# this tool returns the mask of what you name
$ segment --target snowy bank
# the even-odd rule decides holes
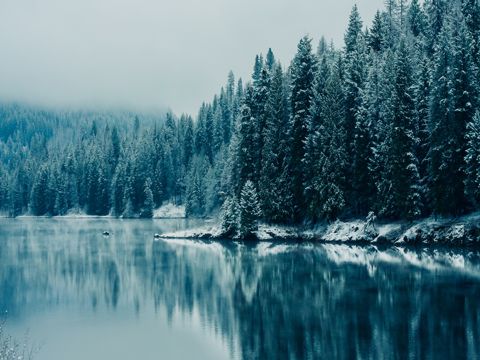
[[[358,220],[345,222],[337,221],[331,224],[322,224],[308,228],[302,227],[284,226],[261,224],[254,234],[257,241],[305,241],[329,243],[385,244],[408,245],[459,245],[463,246],[480,245],[480,212],[472,215],[454,219],[437,219],[429,218],[414,222],[380,223],[373,224]],[[228,239],[222,232],[218,224],[213,226],[205,227],[162,235],[163,238],[205,239]]]
[[[154,210],[153,218],[185,218],[185,206],[181,205],[176,205],[171,203],[167,203],[158,208]]]

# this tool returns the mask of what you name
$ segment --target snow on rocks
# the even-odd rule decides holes
[[[327,227],[326,231],[321,237],[322,240],[328,242],[364,242],[373,240],[377,235],[377,233],[374,228],[367,227],[365,222],[359,221],[346,222],[336,221],[336,222]]]
[[[455,245],[467,245],[480,244],[480,230],[479,223],[476,218],[468,217],[457,219],[442,219],[438,220],[428,219],[419,222],[406,229],[404,233],[398,238],[397,243],[414,244],[432,244]]]
[[[272,225],[261,224],[255,234],[258,240],[266,241],[278,239],[291,240],[297,239],[300,237],[298,232],[295,228],[291,227]]]
[[[467,246],[476,244],[480,246],[480,215],[454,219],[441,219],[437,220],[430,218],[411,223],[402,222],[382,224],[374,224],[359,220],[346,222],[337,221],[331,224],[320,224],[314,227],[306,228],[301,227],[260,224],[258,230],[254,232],[255,236],[253,240],[269,242],[290,241],[304,241],[328,243],[361,244],[419,245],[429,245],[433,244],[444,245],[458,245]],[[169,234],[163,234],[162,238],[213,239],[232,239],[223,235],[219,225],[213,225]]]

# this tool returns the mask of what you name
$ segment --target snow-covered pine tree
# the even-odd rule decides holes
[[[68,191],[69,193],[68,184],[68,180],[66,174],[59,173],[57,176],[57,183],[55,195],[54,208],[54,215],[65,215],[68,211],[69,207],[68,206]]]
[[[234,197],[227,197],[224,202],[222,206],[221,213],[221,224],[222,234],[225,236],[233,236],[237,235],[239,228],[239,209],[238,200]]]
[[[213,140],[212,151],[214,155],[213,156],[218,153],[223,144],[224,137],[223,132],[223,115],[221,107],[217,105],[214,111],[213,120],[214,125],[213,136]]]
[[[393,109],[392,128],[387,143],[387,158],[385,171],[382,175],[387,185],[383,194],[383,201],[382,215],[391,218],[415,219],[421,215],[421,205],[420,182],[418,170],[418,161],[416,157],[415,148],[416,141],[414,127],[415,112],[413,77],[413,72],[405,39],[401,39],[396,55],[395,76],[393,99]]]
[[[426,30],[426,17],[424,11],[420,5],[419,0],[412,0],[408,8],[407,15],[407,27],[413,35],[415,37],[425,34]]]
[[[254,86],[256,86],[258,81],[259,81],[261,76],[261,72],[263,68],[264,63],[262,55],[256,55],[254,63],[254,67],[252,75],[253,85]]]
[[[124,163],[124,159],[121,159],[117,167],[114,175],[112,179],[111,194],[112,214],[116,216],[120,216],[125,209],[124,197],[126,184],[126,180],[125,178],[126,174],[125,170],[126,164]]]
[[[383,50],[385,45],[385,40],[386,34],[384,20],[380,12],[381,11],[377,11],[374,17],[372,25],[369,30],[368,40],[367,38],[369,48],[375,52],[379,52]]]
[[[261,211],[259,202],[257,192],[254,185],[252,181],[248,180],[243,187],[240,195],[239,216],[239,227],[238,225],[239,236],[244,239],[248,239],[252,237],[254,232],[258,229],[258,221],[261,215]]]
[[[144,201],[143,206],[140,213],[140,217],[143,218],[152,218],[153,216],[154,205],[153,194],[151,189],[152,183],[151,179],[148,177],[145,182],[144,187]]]
[[[265,61],[266,70],[271,73],[274,69],[276,62],[274,54],[271,48],[269,48],[267,52],[266,58]]]
[[[478,111],[473,119],[468,123],[466,137],[467,141],[467,148],[465,162],[466,160],[466,170],[465,191],[468,198],[477,208],[480,203],[480,114]]]
[[[318,193],[315,188],[317,181],[317,167],[320,155],[325,149],[322,147],[326,146],[321,141],[322,136],[324,136],[325,126],[325,111],[324,102],[326,101],[327,91],[326,86],[330,76],[330,65],[327,60],[326,56],[323,56],[319,64],[318,70],[316,73],[313,88],[313,94],[308,122],[308,136],[305,145],[305,153],[303,161],[305,165],[305,172],[304,191],[307,211],[306,215],[313,219],[316,219],[320,204],[322,200],[317,198]]]
[[[346,54],[345,79],[344,85],[345,97],[345,122],[344,120],[345,141],[347,145],[347,159],[349,163],[346,168],[347,172],[346,176],[351,180],[347,189],[349,199],[353,200],[354,196],[353,193],[354,189],[361,190],[363,185],[355,183],[363,179],[359,177],[355,177],[355,174],[361,174],[363,170],[362,166],[368,162],[368,158],[362,158],[363,153],[355,153],[355,137],[364,135],[363,133],[366,129],[357,127],[357,122],[359,122],[359,117],[362,104],[362,93],[365,86],[365,82],[367,75],[367,56],[365,40],[363,34],[359,32],[355,45],[352,52]]]
[[[446,21],[439,38],[435,56],[436,60],[432,79],[430,101],[430,115],[431,141],[428,159],[430,176],[430,195],[434,213],[459,215],[466,210],[468,202],[465,196],[465,167],[466,145],[465,138],[466,126],[472,119],[476,109],[477,99],[476,69],[473,59],[471,38],[464,21],[460,18],[458,11],[452,11]]]
[[[131,178],[129,173],[127,173],[128,175],[126,176],[125,183],[123,199],[123,208],[122,217],[127,218],[131,218],[135,216],[135,212],[132,199],[133,195],[132,187],[131,182],[132,184]]]
[[[205,156],[197,156],[193,161],[187,179],[185,200],[186,214],[188,216],[204,216],[206,208],[206,176],[210,168],[210,163]]]
[[[271,74],[268,70],[266,63],[261,72],[260,77],[253,87],[253,97],[252,101],[249,105],[254,123],[253,125],[255,146],[252,150],[254,151],[253,158],[255,162],[254,165],[254,182],[258,182],[260,176],[262,163],[262,155],[264,143],[265,129],[267,118],[266,108],[269,96],[271,79]]]
[[[289,137],[290,137],[289,144],[290,148],[288,160],[289,178],[291,188],[294,212],[293,220],[300,221],[304,214],[305,205],[303,183],[304,185],[305,166],[303,162],[305,155],[305,144],[308,134],[308,120],[311,103],[313,96],[313,83],[317,66],[317,61],[315,56],[312,52],[311,38],[305,37],[300,40],[297,48],[297,52],[292,63],[290,70],[290,103],[291,113]]]
[[[437,40],[443,27],[445,16],[446,18],[448,3],[450,1],[444,0],[425,0],[424,5],[427,20],[426,31],[426,35],[427,51],[430,56],[434,55],[437,44]]]
[[[38,171],[33,184],[31,192],[30,203],[30,210],[32,214],[38,216],[47,214],[48,208],[48,199],[47,197],[49,176],[47,166],[43,165]]]
[[[356,115],[353,144],[353,159],[350,160],[352,164],[352,176],[351,185],[352,197],[350,203],[352,213],[358,216],[365,216],[372,207],[372,203],[374,199],[375,189],[371,168],[371,163],[373,155],[374,139],[374,130],[378,125],[380,121],[381,101],[381,92],[385,90],[380,88],[379,69],[378,67],[380,62],[378,55],[372,53],[370,70],[366,80],[365,88],[361,90],[361,102]]]
[[[385,14],[386,36],[386,42],[390,48],[394,48],[398,38],[398,36],[401,30],[400,22],[399,9],[400,11],[399,2],[401,0],[385,0]]]
[[[223,174],[225,164],[224,157],[224,151],[219,151],[215,157],[213,166],[210,166],[206,174],[204,184],[205,182],[205,209],[207,213],[214,213],[219,207],[221,205],[224,198],[225,194],[221,189],[222,174]]]
[[[22,180],[22,169],[19,169],[15,175],[7,194],[4,195],[4,206],[8,211],[9,215],[12,217],[16,217],[20,215],[24,212],[26,206],[30,203],[30,210],[33,214],[33,208],[32,197],[30,197],[28,201],[24,201],[22,192],[24,183]],[[32,194],[33,192],[33,186],[32,188]],[[8,186],[9,184],[4,185]]]
[[[462,0],[462,14],[471,37],[473,44],[472,54],[475,54],[474,59],[475,64],[478,68],[480,65],[480,59],[478,55],[480,51],[480,4],[478,0]]]
[[[288,117],[287,101],[283,71],[281,67],[278,63],[272,71],[272,75],[271,86],[267,103],[265,108],[266,114],[266,121],[264,133],[264,145],[262,150],[261,167],[261,172],[259,182],[259,195],[263,214],[268,221],[285,221],[289,215],[285,212],[288,208],[285,203],[286,199],[283,195],[285,185],[282,183],[286,154],[288,150],[288,144],[285,135],[287,133]]]
[[[357,5],[355,4],[352,9],[349,19],[348,27],[346,33],[344,37],[345,47],[345,52],[347,55],[354,52],[357,46],[357,40],[359,36],[362,32],[362,27],[363,25]]]
[[[182,154],[183,154],[183,164],[186,170],[189,166],[194,153],[194,138],[193,121],[192,119],[189,115],[186,120],[185,134],[184,135]]]
[[[346,140],[348,147],[348,155],[350,159],[353,151],[353,145],[354,131],[356,120],[356,116],[360,103],[360,93],[363,86],[365,67],[365,46],[359,46],[359,42],[364,42],[364,36],[362,32],[362,21],[356,5],[352,9],[345,38],[345,91],[345,122]]]
[[[419,139],[416,147],[416,152],[419,164],[419,175],[421,180],[423,209],[424,213],[429,207],[429,203],[428,186],[429,182],[428,175],[428,154],[430,143],[429,114],[430,75],[431,62],[428,58],[424,57],[418,60],[416,74],[415,87],[416,111],[415,115],[416,121],[416,137]]]
[[[344,117],[344,101],[342,85],[338,66],[334,65],[328,76],[325,86],[325,90],[321,96],[320,104],[320,117],[322,121],[317,131],[317,136],[315,142],[319,148],[318,157],[312,165],[313,169],[312,200],[310,203],[309,212],[314,220],[319,219],[334,220],[343,212],[346,204],[345,181],[345,176],[347,163],[346,158],[345,131],[341,121]]]
[[[257,168],[256,170],[257,159],[256,156],[258,151],[256,142],[258,138],[256,130],[256,120],[252,114],[252,108],[254,100],[254,89],[250,86],[246,86],[244,103],[240,109],[238,130],[237,134],[238,138],[237,158],[238,164],[238,175],[235,193],[239,194],[244,185],[247,180],[256,181]]]

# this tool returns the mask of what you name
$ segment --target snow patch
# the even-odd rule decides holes
[[[153,217],[156,218],[184,218],[186,217],[185,206],[181,205],[176,205],[172,203],[167,203],[156,209],[154,211]]]
[[[327,227],[326,232],[322,235],[322,240],[327,241],[336,241],[340,242],[355,241],[364,241],[369,240],[373,237],[374,238],[378,235],[373,229],[367,228],[366,223],[362,221],[358,221],[346,222],[336,221],[335,223]]]
[[[285,226],[280,226],[261,224],[255,234],[257,237],[257,239],[264,241],[276,239],[287,239],[292,238],[297,236],[297,235],[293,228],[289,228]]]

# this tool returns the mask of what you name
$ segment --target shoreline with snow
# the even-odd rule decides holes
[[[368,224],[364,221],[339,221],[329,224],[320,224],[312,227],[298,226],[288,226],[260,224],[258,230],[254,232],[253,241],[290,241],[349,244],[417,245],[473,246],[480,246],[480,212],[455,219],[440,219],[429,218],[409,223],[405,222],[383,223]],[[161,234],[161,238],[168,239],[234,240],[241,240],[235,237],[224,236],[218,224],[171,233]]]
[[[39,216],[37,215],[24,214],[14,217],[19,219],[26,218],[36,218],[69,219],[137,219],[141,218],[138,215],[129,217],[109,215],[91,215],[87,214],[83,211],[77,209],[71,211],[64,215],[54,215],[56,216],[44,215]],[[183,219],[187,218],[186,216],[185,205],[176,205],[169,202],[164,204],[160,207],[153,210],[153,215],[151,219]],[[6,213],[0,213],[0,218],[14,218]]]

